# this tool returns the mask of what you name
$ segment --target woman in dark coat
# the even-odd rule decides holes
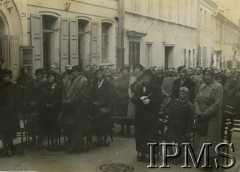
[[[58,116],[60,112],[61,104],[61,97],[62,87],[60,83],[61,82],[57,82],[57,74],[52,72],[50,73],[49,73],[47,77],[48,81],[43,87],[43,91],[45,99],[45,103],[40,115],[41,115],[41,125],[44,136],[47,136],[50,140],[50,150],[56,150],[57,148],[57,142],[59,134],[58,120]]]
[[[7,69],[3,69],[0,84],[0,140],[2,140],[3,146],[3,156],[7,156],[6,155],[10,156],[12,155],[12,151],[13,141],[16,137],[16,132],[18,131],[19,127],[18,111],[18,103],[19,105],[18,98],[18,91],[17,86],[10,81],[10,77],[12,73]]]
[[[22,113],[22,118],[24,119],[26,118],[26,114],[28,113],[30,108],[29,107],[29,98],[30,100],[29,93],[29,89],[31,86],[33,82],[33,78],[29,73],[27,68],[26,67],[22,67],[24,68],[21,68],[20,75],[17,79],[17,86],[18,86],[20,90],[19,89],[21,99],[20,108],[20,113]]]
[[[149,154],[149,148],[146,143],[157,143],[159,142],[158,125],[159,127],[158,116],[158,112],[161,99],[161,91],[160,87],[155,84],[154,81],[154,76],[151,72],[150,70],[145,70],[142,76],[142,84],[137,86],[135,93],[132,98],[133,102],[136,104],[135,115],[136,113],[135,122],[135,133],[136,149],[138,153],[137,159],[140,161],[145,160],[146,156],[146,154]]]
[[[221,134],[222,114],[221,110],[223,98],[223,89],[222,85],[216,82],[214,78],[214,73],[213,69],[207,68],[203,71],[204,80],[205,84],[202,84],[199,89],[199,91],[194,104],[195,113],[197,117],[197,127],[196,146],[197,152],[198,154],[204,142],[205,143],[211,143],[212,145],[210,148],[209,152],[209,156],[211,163],[214,163],[215,153],[215,148],[217,144],[221,143]],[[214,164],[210,165],[214,166]]]
[[[27,119],[26,127],[28,131],[28,133],[32,138],[32,143],[35,148],[42,148],[43,140],[43,136],[44,134],[41,125],[41,115],[40,117],[41,112],[45,105],[45,100],[46,102],[45,96],[44,89],[43,89],[47,82],[47,80],[45,77],[45,70],[41,68],[35,70],[35,78],[30,84],[26,90],[25,99],[26,97],[27,105],[26,112],[28,116],[27,115],[28,121]],[[37,141],[37,137],[38,135],[38,139]]]
[[[96,75],[92,85],[92,89],[91,93],[92,103],[93,105],[91,109],[93,114],[90,115],[93,115],[93,132],[97,135],[98,143],[99,145],[108,146],[109,144],[107,137],[112,131],[112,124],[109,111],[109,107],[111,99],[110,100],[111,96],[108,95],[110,90],[111,90],[110,85],[105,76],[102,69],[100,69],[96,71]]]

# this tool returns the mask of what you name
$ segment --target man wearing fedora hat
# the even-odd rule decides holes
[[[64,130],[69,140],[70,146],[70,152],[77,152],[81,151],[82,147],[82,136],[83,122],[83,118],[86,112],[85,98],[87,97],[87,85],[88,87],[87,81],[88,83],[87,78],[83,75],[81,66],[73,66],[72,69],[71,73],[72,77],[72,82],[69,87],[68,91],[67,91],[65,96],[66,96],[63,103],[63,107],[61,115],[59,118],[60,120],[60,124],[63,125]]]

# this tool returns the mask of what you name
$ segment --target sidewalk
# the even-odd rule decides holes
[[[114,141],[110,143],[110,147],[103,147],[99,148],[95,146],[91,148],[89,153],[87,152],[83,152],[79,154],[71,154],[65,151],[51,152],[44,149],[42,150],[26,150],[23,156],[17,154],[11,158],[0,158],[0,171],[53,171],[64,172],[68,171],[93,172],[100,172],[99,167],[110,163],[125,164],[130,166],[134,168],[134,172],[174,172],[199,172],[196,168],[186,169],[181,168],[181,165],[169,164],[172,167],[169,169],[157,168],[153,169],[149,169],[146,167],[150,164],[147,162],[138,162],[136,157],[137,153],[135,149],[135,141],[133,137],[129,138],[118,137],[114,137]],[[236,159],[236,163],[234,167],[223,172],[240,172],[240,133],[234,132],[232,141],[235,147],[235,151],[233,154]],[[20,143],[20,139],[15,140],[15,144]],[[93,138],[93,142],[96,142],[96,138]],[[159,162],[155,164],[159,166],[161,165]]]

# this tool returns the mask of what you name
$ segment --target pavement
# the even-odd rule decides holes
[[[0,158],[0,171],[43,171],[74,172],[101,172],[100,168],[105,164],[113,163],[130,165],[133,169],[134,172],[197,172],[198,170],[194,168],[188,169],[184,169],[180,167],[183,164],[177,165],[169,163],[171,168],[167,169],[158,168],[152,169],[146,167],[150,164],[147,162],[139,162],[136,157],[135,142],[133,137],[128,138],[120,137],[115,136],[113,141],[109,147],[102,147],[100,148],[93,145],[89,152],[83,152],[79,154],[72,154],[65,151],[52,152],[45,149],[39,150],[30,150],[26,149],[24,155],[17,154],[11,157],[4,158]],[[235,149],[234,155],[236,159],[236,163],[234,167],[223,172],[240,172],[240,133],[233,133],[233,142]],[[113,169],[105,172],[119,172]],[[15,140],[15,144],[19,142],[18,140]],[[160,166],[160,163],[156,163],[156,165]],[[96,142],[96,139],[94,138],[93,142]]]

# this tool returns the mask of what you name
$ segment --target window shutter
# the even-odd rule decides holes
[[[92,25],[92,36],[91,51],[92,55],[90,56],[92,56],[91,61],[96,64],[98,56],[98,24],[97,22],[93,22]]]
[[[31,44],[33,47],[33,70],[37,69],[38,68],[42,68],[43,66],[43,44],[42,27],[42,16],[38,15],[31,14]]]
[[[78,20],[75,20],[71,19],[70,22],[70,63],[72,66],[80,64],[78,62]]]
[[[60,45],[61,49],[61,61],[60,59],[61,67],[61,71],[64,71],[65,65],[69,64],[69,19],[62,19],[61,22],[61,38],[60,42],[61,46]]]
[[[14,79],[15,80],[17,79],[20,67],[20,60],[19,53],[20,55],[19,42],[19,37],[17,36],[11,36],[10,43],[10,58],[11,56],[10,63],[10,69],[12,70]]]

